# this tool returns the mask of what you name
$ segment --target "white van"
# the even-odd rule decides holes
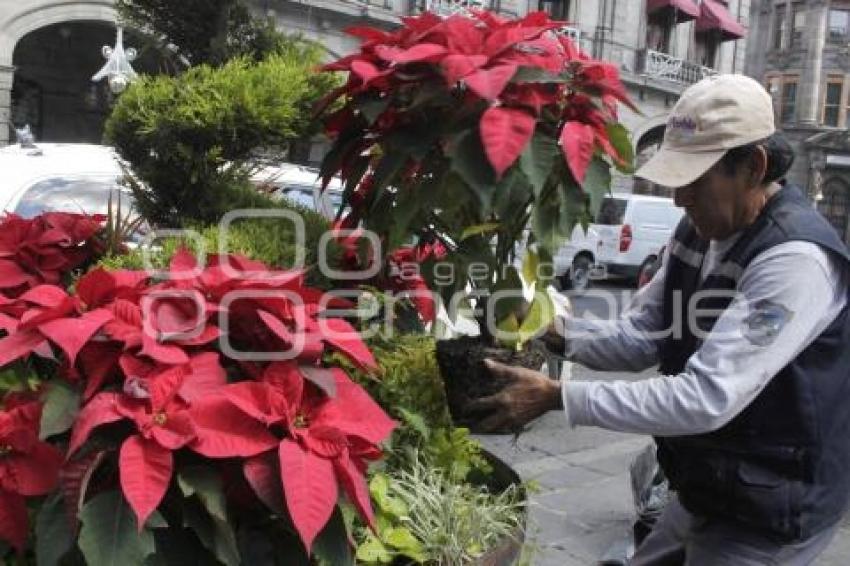
[[[651,268],[661,249],[666,244],[685,211],[673,205],[673,199],[627,193],[616,193],[604,199],[594,223],[590,224],[586,231],[580,226],[575,226],[571,239],[554,255],[555,273],[559,276],[562,288],[580,291],[588,287],[591,281],[611,275],[623,276],[639,281],[641,273]]]
[[[676,227],[684,214],[684,210],[675,206],[672,199],[652,196],[628,194],[616,194],[604,200],[593,226],[598,235],[596,262],[604,268],[607,274],[624,276],[638,281],[642,272],[651,268],[657,258],[662,247],[666,245]]]

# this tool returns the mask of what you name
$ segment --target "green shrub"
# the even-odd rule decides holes
[[[144,77],[132,85],[119,99],[106,125],[106,138],[130,164],[143,185],[134,190],[139,213],[155,225],[171,227],[215,223],[229,210],[263,202],[247,179],[255,152],[261,150],[282,155],[289,140],[301,135],[306,125],[303,114],[303,101],[310,90],[309,78],[314,71],[312,62],[298,59],[298,52],[294,50],[283,55],[273,55],[257,64],[245,59],[236,59],[219,68],[198,66],[177,77]]]
[[[299,251],[296,245],[294,226],[290,220],[283,218],[255,218],[235,221],[229,228],[225,251],[240,254],[278,268],[288,268],[293,265]],[[304,221],[306,245],[303,250],[306,266],[311,267],[307,273],[307,282],[311,286],[326,290],[334,288],[334,282],[318,269],[319,239],[330,225],[321,215],[301,207],[278,204],[274,208],[296,211]],[[180,247],[186,247],[198,254],[197,242],[191,238],[181,239],[168,239],[155,242],[159,249],[148,254],[152,267],[159,269],[166,268],[174,252]],[[144,269],[144,254],[140,248],[124,255],[112,256],[102,259],[100,265],[113,269]],[[218,253],[220,240],[219,225],[198,228],[188,227],[200,233],[205,253]],[[333,269],[340,269],[341,249],[332,241],[326,246],[328,263]]]
[[[378,381],[371,379],[359,379],[376,401],[396,418],[403,418],[402,410],[406,410],[422,417],[429,428],[451,427],[451,420],[448,412],[444,386],[436,360],[434,338],[426,335],[408,334],[399,334],[390,339],[379,336],[369,341],[369,345],[373,352],[380,367],[380,376]]]

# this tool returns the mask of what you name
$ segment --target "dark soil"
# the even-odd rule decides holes
[[[468,427],[474,431],[476,425],[464,415],[466,405],[472,400],[498,393],[505,385],[503,381],[492,376],[482,363],[487,358],[506,364],[538,370],[546,360],[545,349],[536,345],[531,345],[519,353],[510,349],[494,347],[486,344],[476,337],[461,337],[456,339],[436,341],[436,355],[446,389],[446,394],[450,413],[456,425]]]

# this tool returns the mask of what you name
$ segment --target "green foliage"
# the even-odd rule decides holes
[[[128,564],[142,564],[148,556],[154,553],[155,549],[153,532],[145,527],[138,529],[133,513],[119,491],[109,491],[97,495],[84,505],[80,513],[81,526],[78,543],[87,563],[108,566],[116,566]]]
[[[303,100],[309,91],[308,77],[312,71],[309,63],[290,55],[273,55],[256,65],[245,59],[236,59],[219,68],[204,66],[195,67],[179,77],[142,77],[122,95],[106,125],[106,138],[130,164],[143,184],[133,190],[139,212],[151,223],[162,226],[182,226],[193,223],[212,224],[228,211],[260,204],[266,199],[257,194],[247,179],[253,155],[258,148],[284,148],[289,140],[301,134],[304,127]]]
[[[514,486],[499,494],[490,493],[486,488],[456,481],[424,461],[418,460],[413,462],[410,468],[389,476],[375,474],[370,483],[370,492],[377,505],[378,535],[361,532],[357,556],[362,562],[374,564],[388,564],[397,556],[404,556],[421,563],[456,565],[468,564],[508,537],[514,536],[522,523],[523,507],[521,490]]]
[[[427,560],[422,545],[404,524],[408,517],[409,508],[404,501],[390,492],[391,478],[381,473],[377,473],[370,479],[369,488],[371,497],[375,504],[377,533],[367,532],[363,534],[363,540],[358,546],[356,556],[361,563],[370,564],[389,564],[401,556],[422,564]]]
[[[402,409],[420,415],[429,428],[447,427],[451,425],[443,383],[436,360],[436,346],[433,338],[425,335],[407,334],[399,334],[390,339],[377,336],[368,343],[380,367],[380,380],[359,377],[360,384],[364,385],[374,399],[391,413],[394,418],[403,418]]]
[[[318,268],[320,237],[330,228],[327,220],[317,213],[298,206],[285,203],[274,203],[268,211],[280,210],[296,212],[304,221],[305,244],[297,245],[294,224],[287,218],[249,218],[234,222],[229,229],[224,248],[226,253],[237,253],[276,268],[290,268],[301,254],[306,266],[310,267],[306,277],[310,286],[325,290],[333,288],[335,283]],[[218,225],[197,228],[189,226],[200,235],[200,242],[190,237],[179,239],[173,238],[155,242],[158,249],[147,254],[151,265],[154,269],[166,269],[174,252],[181,247],[186,247],[199,255],[219,252],[221,232]],[[141,249],[136,249],[126,254],[109,256],[102,259],[98,265],[108,269],[132,269],[137,270],[145,268],[145,255]],[[340,269],[341,248],[331,239],[326,246],[327,260],[331,268]]]

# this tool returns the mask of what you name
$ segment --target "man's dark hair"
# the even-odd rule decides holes
[[[727,151],[720,161],[723,172],[728,176],[733,175],[741,165],[748,162],[753,156],[758,147],[764,147],[767,157],[767,166],[763,183],[778,181],[781,183],[794,161],[794,152],[787,140],[782,133],[776,132],[769,137],[746,145],[733,148]]]

